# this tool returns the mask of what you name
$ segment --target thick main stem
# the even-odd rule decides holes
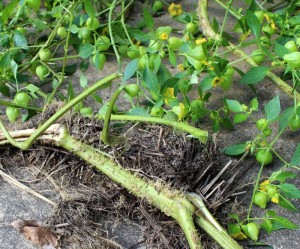
[[[61,138],[56,143],[60,146],[75,154],[95,167],[111,179],[124,187],[129,191],[138,197],[145,198],[150,203],[158,208],[168,215],[175,219],[180,225],[185,234],[191,249],[202,249],[201,242],[194,225],[193,218],[194,208],[192,204],[184,198],[183,194],[179,191],[171,191],[166,186],[162,186],[161,183],[154,183],[132,174],[127,170],[124,169],[110,159],[99,153],[92,147],[73,138],[65,131]]]

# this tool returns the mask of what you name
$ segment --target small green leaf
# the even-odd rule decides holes
[[[209,75],[207,76],[200,82],[199,86],[203,93],[204,92],[210,90],[212,87],[212,83],[213,79],[212,76]]]
[[[247,25],[248,25],[251,31],[256,38],[260,38],[261,26],[260,22],[256,16],[252,11],[248,10],[246,10],[246,17],[245,15]]]
[[[268,121],[273,121],[279,116],[281,109],[279,96],[277,96],[275,97],[265,105],[264,112],[265,110],[265,115]]]
[[[246,143],[239,143],[241,144],[237,144],[230,146],[226,147],[222,150],[226,155],[235,156],[240,155],[244,153],[245,153],[246,149]]]
[[[72,24],[71,27],[70,32],[74,34],[78,33],[79,32],[79,28],[74,24]]]
[[[259,106],[259,104],[257,98],[255,98],[251,100],[250,103],[250,109],[254,111],[257,111]]]
[[[68,88],[68,99],[69,101],[73,99],[75,97],[74,90],[73,86],[72,81],[69,81]]]
[[[240,80],[240,83],[245,84],[254,84],[258,83],[264,79],[269,70],[269,67],[265,66],[257,66],[259,67],[254,67],[252,68],[244,74]]]
[[[87,77],[83,74],[81,74],[80,77],[80,85],[83,89],[84,88],[87,86],[88,82]]]
[[[270,210],[269,209],[266,213],[268,217],[274,218],[272,220],[273,229],[275,230],[282,229],[296,229],[300,227],[289,220],[280,216],[277,215],[274,211]]]
[[[84,59],[85,59],[89,58],[92,54],[94,50],[94,46],[90,44],[84,44],[86,45],[81,45],[79,49],[79,56]]]
[[[153,18],[148,9],[149,8],[144,8],[143,13],[144,20],[148,29],[151,29],[149,30],[153,29],[154,25],[154,23]]]
[[[294,114],[294,107],[289,107],[291,108],[287,108],[280,116],[279,121],[279,129],[280,131],[286,128],[287,127],[288,127],[290,117]]]
[[[96,10],[94,6],[93,5],[92,0],[85,0],[84,3],[84,8],[89,16],[89,17],[94,18],[96,15]]]
[[[295,198],[299,199],[300,197],[300,191],[295,185],[287,183],[283,183],[279,185],[277,185],[278,187],[284,195],[285,197],[290,198]]]
[[[26,87],[26,88],[30,93],[32,97],[37,98],[38,98],[35,93],[35,92],[39,90],[40,89],[36,86],[32,84],[28,84]]]
[[[124,81],[125,81],[132,77],[136,72],[138,68],[138,59],[135,59],[131,61],[126,65],[124,72],[124,76],[123,77]]]
[[[17,82],[17,75],[18,65],[12,58],[11,63],[11,69],[13,73],[15,79]]]
[[[149,114],[144,108],[140,107],[133,107],[135,108],[131,108],[128,112],[126,112],[127,115],[140,116],[150,116]]]
[[[169,60],[170,64],[174,67],[176,67],[177,64],[176,57],[175,53],[171,50],[169,50]]]
[[[278,205],[289,210],[298,212],[298,209],[288,200],[282,196],[280,194],[279,198],[279,202]]]
[[[232,100],[226,99],[225,101],[227,104],[230,111],[235,112],[241,112],[243,111],[240,103],[236,100]]]
[[[298,144],[295,151],[293,156],[291,160],[291,165],[296,166],[300,166],[300,143],[298,143]]]
[[[295,179],[297,176],[298,175],[292,172],[286,171],[288,172],[282,172],[276,175],[276,178],[273,180],[279,180],[277,181],[283,182],[287,180],[288,179]]]
[[[13,36],[14,42],[16,47],[23,47],[23,49],[28,46],[26,38],[23,33],[17,30],[15,30],[14,33],[14,38]]]
[[[247,114],[237,113],[239,114],[235,114],[233,119],[233,123],[235,124],[240,123],[246,120],[247,120],[248,116]]]
[[[277,42],[275,42],[274,49],[274,51],[277,56],[281,58],[283,58],[284,55],[290,53],[290,51],[285,47],[279,43]]]
[[[150,91],[150,92],[159,93],[159,88],[158,81],[156,75],[148,68],[150,67],[146,67],[144,70],[143,75],[143,79],[146,85]]]

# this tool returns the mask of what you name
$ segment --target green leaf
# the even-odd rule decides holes
[[[245,15],[247,25],[248,25],[251,31],[256,38],[260,38],[261,26],[259,19],[256,16],[252,11],[248,10],[246,10],[246,17]]]
[[[14,42],[16,47],[23,47],[23,49],[28,46],[26,38],[23,33],[17,30],[15,30],[14,33],[14,38],[13,36]]]
[[[259,104],[257,98],[255,98],[251,100],[250,103],[250,109],[254,111],[257,111],[259,106]]]
[[[0,18],[1,18],[2,23],[6,23],[11,16],[15,10],[19,2],[19,0],[15,0],[13,1],[12,1],[5,6],[5,7],[1,12]]]
[[[83,74],[81,74],[80,77],[80,85],[83,89],[84,88],[87,86],[88,82],[87,77]]]
[[[277,56],[281,58],[283,58],[284,55],[290,53],[290,51],[285,47],[279,43],[277,42],[275,42],[274,49],[274,51]]]
[[[210,90],[212,87],[212,83],[213,79],[212,76],[209,75],[207,76],[200,82],[199,86],[203,93],[204,92]]]
[[[265,110],[265,115],[268,121],[273,121],[279,116],[281,109],[279,96],[277,96],[275,97],[265,105],[264,112]]]
[[[17,75],[18,65],[12,58],[11,63],[11,69],[13,73],[15,79],[17,82]]]
[[[79,56],[84,59],[85,59],[89,58],[92,54],[94,50],[94,46],[90,44],[84,44],[86,45],[81,45],[79,49]]]
[[[267,216],[272,218],[272,222],[273,228],[274,230],[283,229],[296,229],[300,227],[289,220],[280,216],[277,215],[274,211],[270,210],[269,210],[266,212]]]
[[[246,143],[239,143],[241,144],[237,144],[230,146],[226,147],[222,150],[226,155],[235,156],[243,154],[246,150]]]
[[[171,50],[169,50],[169,60],[170,64],[174,67],[176,67],[177,61],[176,62],[176,57],[175,53]]]
[[[94,18],[96,15],[96,10],[94,6],[93,5],[92,0],[85,0],[84,3],[84,8],[89,16],[89,17]]]
[[[150,67],[146,67],[144,70],[143,75],[143,79],[147,87],[150,91],[151,92],[153,92],[157,94],[159,93],[159,88],[158,81],[156,75],[148,68]]]
[[[128,112],[126,112],[127,115],[140,116],[150,116],[149,114],[144,108],[140,107],[133,107],[135,108],[131,108]]]
[[[240,83],[245,84],[254,84],[258,83],[264,79],[269,70],[269,67],[265,66],[257,66],[259,67],[254,67],[252,68],[244,74],[240,80]]]
[[[74,90],[73,86],[72,81],[69,81],[68,88],[68,101],[72,100],[75,96]]]
[[[28,84],[26,87],[26,88],[30,93],[32,96],[32,97],[37,98],[38,98],[35,93],[35,92],[39,90],[40,89],[36,86],[32,84]]]
[[[276,175],[276,178],[273,180],[279,180],[277,181],[283,182],[287,180],[288,179],[295,179],[297,176],[298,175],[292,172],[286,171],[288,172],[282,172]]]
[[[296,166],[300,166],[300,143],[298,143],[298,144],[295,151],[293,156],[291,160],[291,165]]]
[[[285,197],[290,198],[295,198],[299,199],[300,197],[300,191],[295,185],[287,183],[283,183],[279,185],[277,185],[278,187],[284,195]]]
[[[298,209],[288,200],[282,196],[280,194],[279,198],[279,202],[278,205],[289,210],[298,212]]]
[[[247,120],[248,116],[247,114],[243,114],[237,113],[239,114],[235,114],[233,119],[233,123],[235,124],[240,123],[246,120]]]
[[[241,112],[243,111],[240,103],[236,100],[232,100],[226,99],[225,101],[227,104],[230,111],[235,112]]]
[[[74,24],[72,24],[70,30],[71,33],[75,34],[79,32],[79,28]]]
[[[281,132],[281,130],[286,128],[287,127],[288,127],[289,120],[290,118],[294,113],[294,107],[289,107],[291,108],[287,108],[282,114],[281,116],[280,114],[279,123],[279,129]]]
[[[154,23],[153,18],[148,9],[149,8],[144,8],[143,13],[144,20],[148,29],[151,29],[149,30],[153,29],[154,25]]]
[[[124,81],[125,81],[132,77],[136,72],[138,68],[138,59],[135,59],[131,61],[126,65],[124,72],[124,76],[123,77]]]

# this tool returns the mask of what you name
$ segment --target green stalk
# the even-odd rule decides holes
[[[65,130],[56,143],[57,145],[70,151],[92,165],[111,179],[126,188],[130,192],[138,197],[146,199],[150,203],[178,222],[185,234],[191,249],[202,249],[201,243],[193,222],[194,207],[190,202],[186,200],[180,191],[172,191],[160,183],[156,183],[149,181],[130,173],[130,171],[124,169],[110,159],[99,153],[92,147],[73,138]]]
[[[198,8],[197,10],[200,22],[205,36],[210,37],[216,40],[216,41],[221,40],[221,36],[220,35],[215,33],[211,25],[208,17],[207,8],[207,0],[199,0],[198,4]],[[293,88],[291,87],[285,82],[273,73],[270,71],[268,71],[267,76],[270,79],[284,92],[288,95],[293,98],[294,97],[293,92]],[[247,56],[242,50],[238,49],[237,49],[235,45],[229,42],[229,49],[232,49],[235,54],[242,58],[244,58],[245,56],[245,61],[250,65],[254,67],[255,67],[259,66],[254,62],[252,58]],[[296,95],[297,100],[300,101],[300,95],[298,92]]]
[[[190,125],[186,123],[175,121],[170,120],[156,117],[142,116],[122,115],[111,115],[111,120],[120,121],[124,121],[139,122],[154,123],[169,126],[175,129],[181,130],[188,133],[194,137],[198,139],[203,143],[206,143],[208,139],[208,132],[204,130],[201,130]],[[99,116],[99,118],[104,118],[101,116]]]
[[[8,131],[4,125],[1,119],[0,120],[0,128],[3,132],[8,141],[14,146],[24,150],[28,149],[37,139],[37,138],[53,124],[68,111],[81,101],[89,96],[95,92],[95,91],[105,87],[109,83],[113,80],[119,77],[119,75],[115,73],[114,73],[101,80],[97,82],[68,103],[59,110],[51,117],[44,123],[28,138],[25,141],[19,142],[13,139]]]

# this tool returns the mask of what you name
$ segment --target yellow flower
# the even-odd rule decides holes
[[[271,198],[271,200],[273,203],[277,203],[278,205],[279,201],[279,196],[280,195],[276,194]]]
[[[271,19],[269,15],[269,14],[265,13],[264,16],[269,23]]]
[[[168,100],[174,98],[175,98],[174,93],[174,88],[167,88],[163,95],[164,97],[165,103],[168,104]]]
[[[266,186],[270,184],[270,180],[267,180],[263,181],[261,184],[260,182],[259,188],[261,191],[266,192]]]
[[[198,39],[195,41],[197,45],[201,44],[205,42],[207,42],[206,38],[201,38],[203,39]]]
[[[214,78],[212,83],[213,87],[216,87],[220,85],[221,82],[222,84],[223,79],[218,77],[216,77]]]
[[[168,34],[167,33],[163,33],[158,37],[162,40],[167,40],[168,38]]]
[[[179,103],[179,106],[174,106],[172,109],[172,110],[178,117],[178,121],[180,121],[185,117],[187,113],[187,109],[184,105],[183,103]]]
[[[176,4],[172,3],[168,8],[168,10],[172,17],[173,16],[177,16],[183,13],[181,4]]]
[[[180,64],[177,66],[180,71],[184,71],[185,69],[183,64]]]
[[[240,232],[236,234],[230,234],[234,239],[238,240],[242,240],[247,239],[247,237],[244,233]]]

